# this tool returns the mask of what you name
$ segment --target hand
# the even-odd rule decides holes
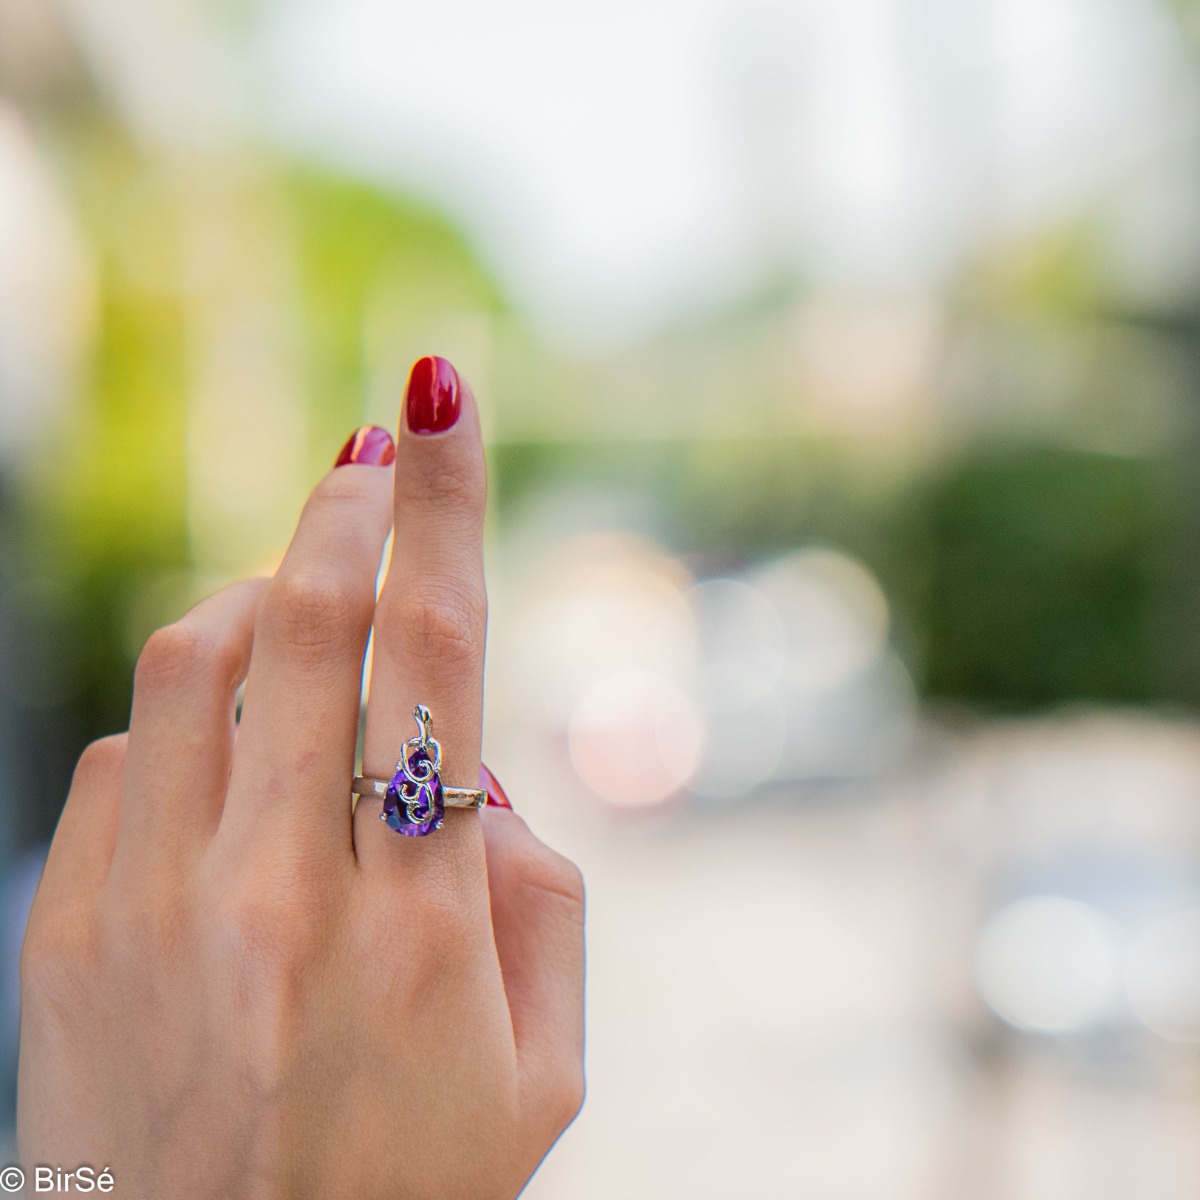
[[[419,701],[431,709],[445,784],[473,788],[479,775],[485,612],[482,549],[485,478],[475,401],[448,362],[423,358],[412,370],[396,450],[383,430],[362,431],[312,493],[276,577],[229,586],[150,639],[137,665],[130,732],[91,745],[80,760],[31,915],[23,954],[18,1139],[21,1162],[111,1169],[115,1195],[147,1200],[312,1198],[513,1198],[582,1103],[582,884],[576,868],[536,840],[519,818],[506,809],[448,810],[443,828],[426,837],[400,837],[381,821],[378,800],[350,808],[365,643],[373,626],[375,643],[363,773],[390,777]],[[378,605],[374,586],[386,536],[394,520],[396,549]],[[235,693],[247,682],[240,726],[235,721]]]

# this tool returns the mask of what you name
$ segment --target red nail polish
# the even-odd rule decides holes
[[[428,356],[416,361],[410,373],[407,390],[406,413],[408,428],[417,434],[435,434],[447,431],[454,425],[460,415],[462,386],[457,372],[447,360],[436,356]]]
[[[481,764],[480,770],[479,787],[488,793],[487,805],[512,810],[512,806],[499,782],[486,765]]]
[[[395,449],[393,440],[388,431],[378,426],[370,425],[361,427],[352,434],[339,453],[335,462],[335,467],[354,464],[382,466],[390,465],[395,460]]]

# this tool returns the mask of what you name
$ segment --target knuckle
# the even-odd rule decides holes
[[[465,588],[424,586],[410,592],[400,601],[399,624],[409,649],[419,660],[438,660],[450,657],[471,657],[482,653],[486,632],[486,600],[480,595],[474,595]]]
[[[408,965],[402,981],[410,995],[428,994],[429,989],[437,990],[461,979],[470,972],[480,950],[480,931],[482,926],[451,893],[449,888],[438,888],[405,898],[404,923],[409,935],[406,941],[405,954]]]
[[[53,920],[31,920],[21,947],[19,969],[21,992],[39,1002],[65,1007],[86,993],[92,947],[88,924],[77,917],[56,913]]]
[[[552,1087],[549,1102],[549,1108],[555,1127],[555,1134],[559,1133],[572,1123],[582,1109],[586,1096],[586,1084],[582,1063],[573,1059],[560,1071]]]
[[[243,981],[253,977],[272,977],[279,968],[300,964],[308,958],[316,933],[316,924],[304,906],[280,888],[245,894],[234,893],[217,906],[217,935],[223,956],[233,965],[236,976]]]
[[[178,622],[159,629],[149,637],[138,659],[135,675],[135,686],[177,685],[188,682],[198,673],[208,668],[214,657],[214,646],[211,638],[187,623]]]
[[[372,601],[369,591],[343,576],[332,572],[310,572],[290,574],[277,578],[267,599],[264,614],[272,632],[294,649],[320,650],[358,638],[370,622]]]
[[[581,921],[584,913],[586,893],[582,872],[574,862],[548,847],[539,846],[525,858],[522,867],[522,876],[525,886],[560,903]]]
[[[405,922],[417,935],[413,941],[427,946],[441,961],[472,944],[472,923],[463,906],[450,887],[426,888],[421,895],[408,898],[405,907]]]
[[[103,929],[106,946],[116,961],[141,967],[171,959],[184,940],[184,919],[181,905],[163,902],[161,897],[148,897],[137,888],[109,897],[104,907]]]
[[[84,749],[75,769],[72,785],[72,789],[92,783],[106,781],[119,777],[123,770],[127,738],[125,734],[107,736],[93,742]]]

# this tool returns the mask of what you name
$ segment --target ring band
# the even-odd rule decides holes
[[[486,805],[489,793],[480,789],[457,788],[443,785],[444,807],[480,808]],[[351,791],[353,796],[384,799],[391,781],[376,777],[356,776],[352,782]]]

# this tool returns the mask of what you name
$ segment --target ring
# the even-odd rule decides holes
[[[419,704],[412,711],[420,732],[404,744],[390,781],[368,776],[357,776],[352,780],[351,791],[353,797],[373,796],[383,798],[381,818],[395,831],[405,836],[424,836],[442,827],[445,807],[478,808],[487,803],[487,791],[444,786],[440,780],[441,746],[431,735],[432,717],[427,706]]]

